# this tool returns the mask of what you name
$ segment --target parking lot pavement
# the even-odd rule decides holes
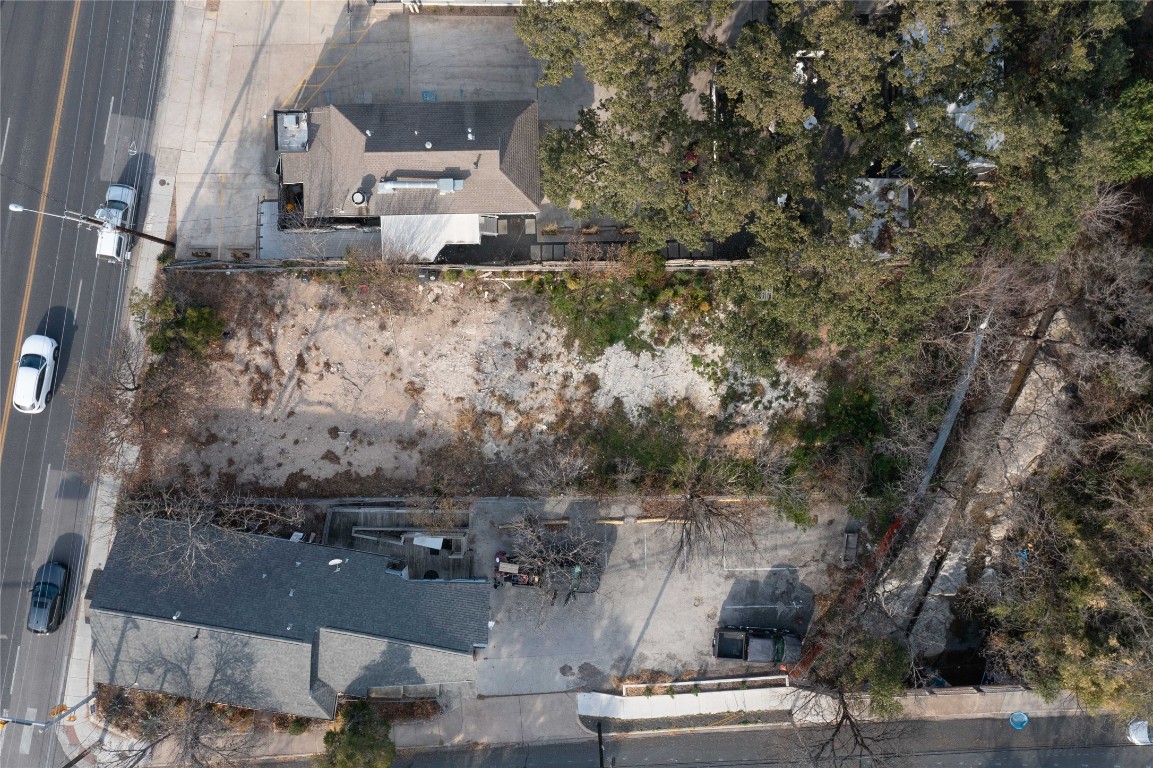
[[[607,690],[616,684],[618,678],[645,670],[660,670],[674,675],[735,674],[759,669],[712,658],[712,632],[721,623],[787,628],[802,634],[812,613],[813,595],[827,588],[829,567],[839,560],[846,518],[821,509],[817,524],[805,530],[772,518],[763,525],[755,541],[733,544],[682,569],[676,557],[677,531],[664,526],[631,522],[597,526],[606,543],[607,559],[599,593],[581,595],[565,606],[562,597],[551,606],[539,589],[508,586],[493,590],[493,625],[488,646],[478,657],[477,693],[490,696],[591,689]],[[599,510],[600,517],[624,517],[630,509],[605,503]]]

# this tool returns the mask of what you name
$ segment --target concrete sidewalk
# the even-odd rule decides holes
[[[639,717],[647,724],[629,734],[660,733],[674,727],[678,732],[714,732],[725,728],[686,726],[687,716],[699,712],[741,711],[740,707],[792,710],[794,696],[805,694],[799,688],[644,697],[619,697],[590,693],[563,693],[483,698],[463,701],[431,721],[393,724],[392,737],[399,749],[447,747],[520,745],[590,740],[596,735],[578,720],[578,700],[583,702],[581,710],[598,717]],[[1015,686],[983,688],[953,688],[910,691],[901,698],[906,720],[923,722],[1007,718],[1012,712],[1023,711],[1031,718],[1077,718],[1085,714],[1069,694],[1047,703],[1038,693]],[[737,730],[782,728],[781,722],[735,726]],[[807,721],[804,713],[795,712],[786,727]],[[711,699],[724,700],[733,708],[705,706]],[[808,719],[817,726],[821,721],[811,711]],[[605,700],[616,700],[616,706],[605,706]],[[755,697],[758,692],[767,695],[763,700]],[[642,711],[656,707],[661,711]]]
[[[551,694],[466,699],[436,718],[427,722],[395,723],[392,729],[392,738],[398,748],[457,746],[477,744],[516,744],[582,741],[596,736],[581,724],[577,716],[575,693],[555,693]]]

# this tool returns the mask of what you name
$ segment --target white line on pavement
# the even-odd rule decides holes
[[[31,750],[31,744],[34,728],[31,726],[23,726],[22,729],[19,750],[19,754],[29,754]],[[26,714],[25,719],[32,721],[36,720],[37,710],[33,708],[28,708]]]
[[[109,110],[108,117],[106,121],[106,128],[104,136],[103,143],[106,147],[111,118],[113,112],[113,108],[115,97],[111,97]]]
[[[12,695],[14,689],[16,678],[16,670],[18,665],[20,646],[18,645],[16,649],[15,659],[13,664],[12,673],[12,681],[11,679],[9,694]]]
[[[8,132],[10,125],[11,118],[9,117],[6,121],[5,129],[4,133],[3,142],[0,146],[0,164],[2,164],[6,151],[6,147]]]
[[[42,496],[41,512],[46,511],[47,497],[50,481],[52,468],[50,464],[48,464],[45,480],[44,489]]]

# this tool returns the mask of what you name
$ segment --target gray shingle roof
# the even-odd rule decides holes
[[[147,525],[174,526],[178,524],[162,520],[136,521],[130,518],[121,521],[91,607],[169,620],[178,613],[183,622],[311,643],[320,627],[324,627],[470,654],[474,645],[488,642],[489,598],[487,582],[409,581],[384,571],[387,559],[378,555],[256,535],[230,536],[212,529],[213,545],[233,564],[227,572],[209,574],[192,589],[181,583],[161,583],[149,571]],[[333,558],[343,561],[338,565],[328,565]]]
[[[403,103],[320,107],[310,114],[313,136],[308,152],[282,155],[282,176],[284,183],[303,183],[305,215],[414,215],[430,213],[513,214],[538,212],[541,199],[538,150],[539,125],[535,101],[493,101],[483,102]],[[462,190],[442,196],[435,191],[408,191],[377,195],[374,184],[381,179],[436,179],[441,178],[463,179]],[[351,202],[350,195],[358,190],[368,193],[367,207],[357,210]]]
[[[94,609],[91,614],[94,678],[96,682],[155,691],[254,709],[283,712],[313,718],[332,718],[336,700],[331,696],[323,706],[310,693],[311,643],[276,639],[197,626],[178,621],[145,618],[128,614]]]
[[[430,648],[351,633],[322,629],[318,641],[318,678],[337,690],[349,695],[362,697],[367,695],[369,687],[410,686],[434,683],[450,683],[469,682],[475,678],[475,665],[471,657]]]
[[[369,553],[293,542],[284,539],[203,529],[208,548],[231,564],[226,571],[207,571],[195,586],[156,577],[150,566],[151,558],[172,544],[180,525],[169,521],[123,518],[91,599],[95,681],[248,707],[314,717],[333,717],[338,691],[363,696],[370,687],[455,683],[474,679],[473,646],[488,642],[489,592],[487,581],[408,581],[386,571],[387,558]]]

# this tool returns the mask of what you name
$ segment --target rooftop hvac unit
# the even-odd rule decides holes
[[[383,180],[378,183],[377,192],[381,194],[394,194],[399,191],[416,190],[436,190],[442,195],[456,192],[463,189],[463,179],[442,178],[437,180]]]

